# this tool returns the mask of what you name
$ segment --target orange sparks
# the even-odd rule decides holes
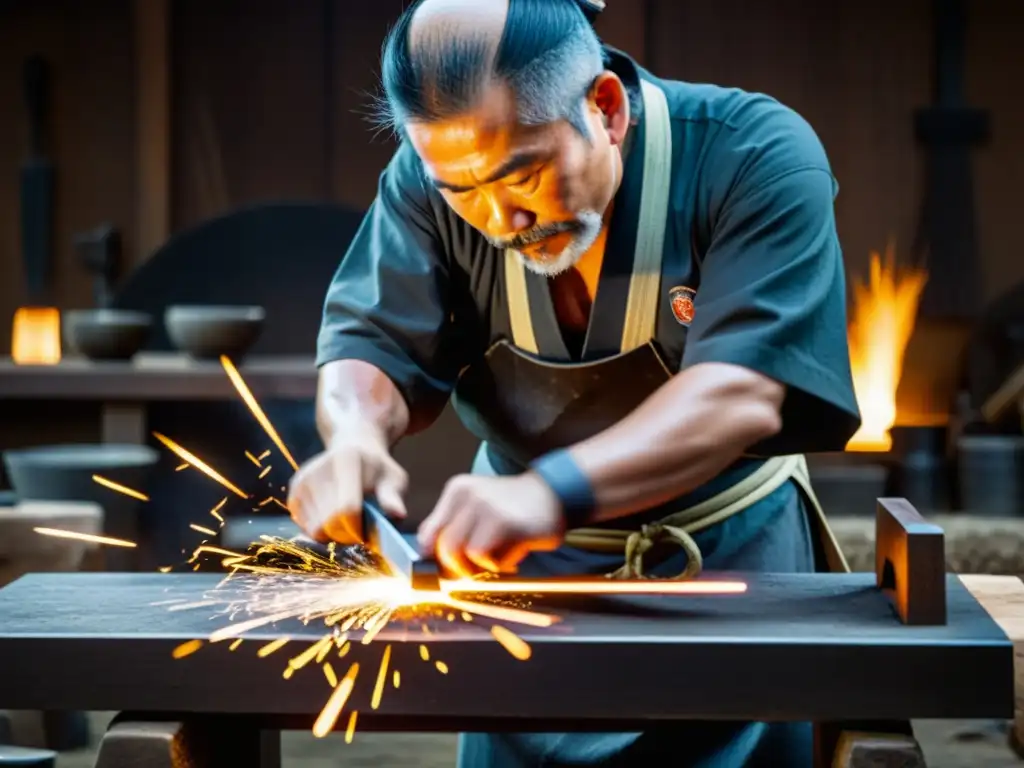
[[[288,662],[289,666],[295,669],[300,669],[312,661],[320,654],[322,649],[329,649],[332,645],[332,637],[328,635],[313,644],[307,649],[293,658]]]
[[[238,496],[244,499],[249,497],[245,493],[215,470],[196,456],[161,433],[153,432],[154,436],[169,449],[185,461]]]
[[[100,475],[94,474],[91,479],[98,484],[115,491],[139,500],[146,502],[150,500],[148,496],[138,491],[111,480]]]
[[[397,690],[400,686],[401,677],[400,675],[400,671],[396,669],[393,672],[392,680],[393,686]]]
[[[226,373],[245,403],[267,434],[278,448],[295,471],[299,470],[298,465],[286,447],[275,429],[254,397],[239,373],[228,357],[221,356],[220,361]]]
[[[327,655],[333,647],[333,642],[332,637],[329,635],[323,639],[327,642],[322,642],[319,650],[316,655],[316,663],[323,663]]]
[[[187,462],[185,462],[180,464],[175,467],[175,471],[178,472],[182,471],[186,469],[190,466]]]
[[[391,645],[386,645],[384,651],[371,701],[371,707],[374,711],[379,708],[387,678],[388,667],[391,655]]]
[[[371,617],[364,625],[365,634],[361,641],[362,645],[369,645],[386,626],[390,618],[390,612],[385,613],[378,613]]]
[[[255,466],[260,467],[261,465],[260,460],[258,459],[246,449],[245,455]]]
[[[175,659],[182,659],[200,650],[203,644],[201,640],[193,639],[179,645],[172,650],[172,657]]]
[[[266,450],[257,458],[261,461],[266,458],[271,454],[270,450]]]
[[[350,714],[345,734],[345,741],[347,744],[351,744],[354,737],[358,715],[358,711],[353,710]]]
[[[583,579],[573,580],[530,581],[510,580],[481,581],[473,579],[442,580],[442,590],[447,593],[508,594],[600,594],[614,595],[635,594],[666,595],[725,594],[737,594],[746,592],[747,584],[739,581],[683,581],[650,579],[646,580]]]
[[[216,536],[217,532],[199,525],[193,523],[189,526],[192,530],[211,536]]]
[[[289,638],[280,638],[265,645],[258,650],[257,655],[261,658],[267,657],[287,644]]]
[[[243,642],[243,638],[236,638],[229,646],[229,651],[233,651],[237,649]]]
[[[463,610],[500,621],[504,621],[538,627],[549,627],[558,621],[558,617],[553,615],[496,605],[457,600],[453,598],[447,598],[446,603],[457,610]]]
[[[504,627],[499,625],[491,626],[491,634],[499,644],[515,658],[521,661],[528,660],[532,654],[531,646],[525,641],[511,631]]]
[[[336,687],[314,724],[312,732],[316,738],[322,738],[328,735],[333,729],[352,691],[359,668],[358,663],[353,663],[343,679]]]
[[[44,535],[62,538],[73,539],[97,544],[132,548],[137,547],[136,543],[120,539],[73,531],[40,527],[34,527],[34,532]]]
[[[429,650],[426,645],[421,644],[419,647],[419,652],[420,656],[423,661],[429,661],[430,657]]]
[[[435,666],[438,671],[442,674],[448,674],[449,669],[447,665],[443,661],[437,660],[439,661],[435,661]]]
[[[329,662],[326,662],[322,667],[323,671],[328,683],[332,689],[336,687],[338,683],[336,675],[333,668]]]
[[[289,666],[284,669],[282,673],[282,677],[287,680],[291,678],[296,670],[292,667]]]
[[[271,464],[262,469],[258,476],[258,479],[263,479],[272,469]]]

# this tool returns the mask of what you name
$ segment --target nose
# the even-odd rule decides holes
[[[519,207],[499,194],[491,193],[487,195],[488,215],[487,231],[490,236],[497,238],[506,238],[533,226],[536,221],[536,215]]]

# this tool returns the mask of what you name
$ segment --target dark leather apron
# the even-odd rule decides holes
[[[646,121],[642,191],[634,263],[619,354],[598,361],[577,363],[550,362],[539,358],[527,294],[525,269],[519,256],[511,251],[505,254],[505,272],[514,344],[503,340],[493,345],[480,361],[463,370],[454,392],[452,404],[466,427],[484,442],[473,468],[475,473],[495,473],[486,447],[521,467],[550,450],[566,447],[595,435],[626,417],[673,376],[652,342],[655,332],[671,178],[672,139],[668,108],[664,93],[646,80],[642,84]],[[690,577],[701,571],[700,553],[690,534],[719,522],[762,499],[789,480],[797,482],[813,511],[809,521],[823,570],[849,570],[810,485],[804,456],[772,457],[738,483],[693,506],[676,511],[654,525],[637,526],[640,530],[582,529],[569,532],[565,543],[584,550],[624,553],[626,561],[618,576],[642,576],[644,555],[659,543],[668,542],[682,547],[689,553],[689,566],[679,577]],[[627,517],[619,522],[628,527]]]

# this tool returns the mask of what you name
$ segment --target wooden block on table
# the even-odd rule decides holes
[[[875,570],[878,587],[886,593],[903,623],[910,625],[941,625],[946,623],[946,578],[944,534],[941,528],[926,521],[905,498],[880,498],[877,505],[875,550],[876,554]]]
[[[1014,644],[1014,678],[1015,718],[1010,740],[1012,746],[1020,753],[1024,744],[1024,582],[1014,576],[962,575],[959,579]]]

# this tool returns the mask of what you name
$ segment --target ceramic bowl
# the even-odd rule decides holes
[[[179,305],[170,307],[165,311],[164,322],[169,339],[176,348],[198,359],[217,359],[223,354],[234,361],[241,359],[259,337],[265,320],[265,310],[258,306],[219,306]]]
[[[98,360],[126,360],[131,358],[142,348],[148,337],[152,324],[151,316],[144,313],[124,310],[104,309],[69,310],[63,314],[62,323],[64,340],[70,350],[91,359]]]

